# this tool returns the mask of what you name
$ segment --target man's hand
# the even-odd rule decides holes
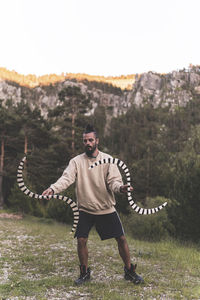
[[[127,193],[128,192],[127,188],[128,190],[129,185],[127,184],[125,185],[120,186],[120,192],[123,193]],[[130,187],[130,192],[134,191],[133,190],[133,188],[131,185]]]
[[[49,188],[45,190],[42,194],[43,196],[50,196],[54,194],[54,192],[52,188]],[[49,199],[48,197],[46,198]]]

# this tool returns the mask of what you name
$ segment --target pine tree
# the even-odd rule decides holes
[[[57,126],[61,134],[65,140],[65,143],[67,138],[70,145],[71,151],[71,155],[74,156],[76,149],[75,141],[80,133],[77,125],[82,118],[83,118],[85,113],[91,108],[90,99],[90,94],[83,94],[79,86],[69,86],[59,91],[59,100],[60,102],[57,107],[49,112],[49,117],[54,118],[54,126]]]
[[[1,99],[0,104],[0,121],[1,119],[0,126],[0,139],[1,145],[0,166],[0,208],[3,208],[4,204],[3,182],[3,181],[5,174],[5,151],[6,145],[11,144],[13,144],[16,140],[16,131],[17,129],[16,124],[16,120],[15,115],[12,108],[12,100],[7,100],[3,105],[3,101]]]

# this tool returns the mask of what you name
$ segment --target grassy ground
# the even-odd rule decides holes
[[[94,230],[91,232],[88,245],[90,258],[90,266],[92,270],[92,281],[81,287],[76,287],[73,282],[79,275],[78,261],[76,251],[76,241],[70,233],[71,227],[38,218],[12,219],[0,218],[0,299],[85,299],[107,299],[111,300],[154,299],[200,299],[200,252],[198,248],[193,245],[181,245],[173,241],[169,241],[157,243],[140,242],[127,237],[132,258],[138,263],[137,273],[142,275],[145,280],[145,284],[141,286],[137,286],[123,279],[123,265],[119,256],[115,240],[101,241]]]

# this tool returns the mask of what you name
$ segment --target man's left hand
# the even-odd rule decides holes
[[[134,191],[133,190],[133,187],[128,185],[127,183],[126,185],[124,185],[120,186],[120,192],[123,193],[127,193],[128,191],[128,187],[130,187],[130,192]]]

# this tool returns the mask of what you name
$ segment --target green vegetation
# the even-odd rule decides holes
[[[25,151],[28,155],[28,162],[25,167],[24,176],[27,186],[36,193],[40,193],[59,178],[70,159],[83,151],[82,142],[82,133],[87,123],[92,122],[99,133],[100,141],[100,149],[124,161],[130,169],[134,191],[133,195],[135,202],[146,208],[154,207],[155,202],[161,204],[162,200],[167,199],[168,205],[163,212],[151,217],[137,216],[129,221],[129,205],[125,196],[117,195],[117,210],[127,218],[127,227],[136,229],[130,229],[130,234],[144,240],[155,237],[159,240],[168,236],[182,240],[190,240],[198,244],[200,235],[200,220],[199,216],[200,204],[200,95],[194,92],[193,97],[185,107],[153,107],[148,101],[142,106],[132,105],[126,113],[114,118],[109,112],[109,108],[99,104],[91,115],[85,114],[91,106],[92,101],[90,91],[84,94],[78,86],[67,86],[58,92],[59,102],[55,109],[49,110],[47,118],[42,117],[39,108],[31,109],[25,100],[15,105],[11,100],[6,102],[0,101],[0,141],[1,145],[0,160],[0,207],[10,209],[14,211],[41,217],[52,218],[58,221],[71,222],[72,216],[70,207],[62,204],[57,201],[33,200],[23,195],[16,185],[16,169]],[[75,201],[74,186],[64,193]],[[110,121],[110,130],[108,130],[108,117]],[[100,83],[97,88],[102,88]],[[92,80],[90,84],[92,89]]]
[[[127,232],[134,238],[141,240],[154,242],[164,240],[170,236],[174,234],[175,229],[170,219],[168,214],[167,209],[164,209],[158,213],[151,215],[140,215],[134,212],[133,216],[133,210],[129,207],[129,216],[121,214],[121,219]],[[175,204],[171,200],[161,197],[154,198],[147,198],[148,207],[157,207],[167,201],[169,208]]]
[[[102,242],[95,231],[91,232],[88,245],[89,249],[89,260],[92,271],[92,281],[83,286],[77,288],[73,283],[79,274],[78,260],[76,252],[76,241],[70,233],[71,227],[50,220],[32,217],[26,217],[21,220],[4,219],[0,218],[0,247],[1,251],[0,262],[0,299],[75,299],[101,299],[108,300],[150,299],[200,299],[200,280],[199,276],[200,268],[200,249],[192,243],[181,244],[171,240],[167,240],[160,242],[144,242],[135,240],[129,236],[127,237],[132,258],[138,264],[137,272],[145,278],[145,284],[141,286],[136,286],[130,282],[126,282],[123,278],[123,265],[118,253],[117,244],[114,239]]]
[[[154,109],[149,103],[141,107],[132,106],[126,114],[112,120],[111,129],[110,134],[106,141],[108,148],[112,150],[115,156],[126,162],[130,169],[135,190],[134,198],[146,207],[151,207],[148,202],[148,198],[163,197],[169,199],[173,205],[167,207],[167,211],[170,222],[175,228],[174,235],[182,239],[192,239],[199,242],[200,232],[200,220],[199,216],[200,204],[199,182],[200,178],[200,166],[199,153],[200,134],[199,127],[200,121],[199,117],[200,113],[200,97],[196,96],[185,107],[177,108],[178,109],[170,113],[170,107],[166,108],[159,107]]]

